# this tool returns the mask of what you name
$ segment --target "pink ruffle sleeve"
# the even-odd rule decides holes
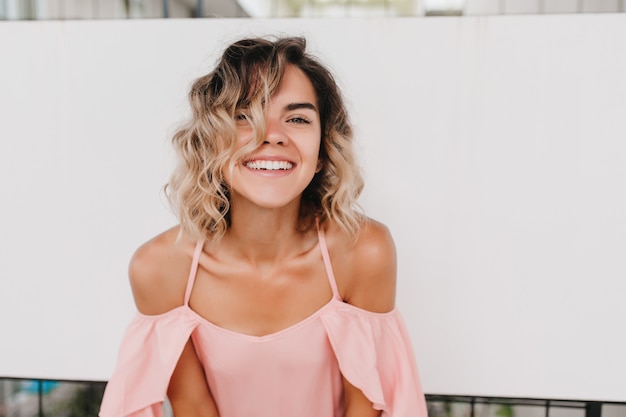
[[[353,385],[362,390],[366,397],[373,403],[375,408],[383,411],[382,417],[427,417],[426,403],[418,375],[414,355],[406,328],[399,312],[395,309],[388,313],[374,313],[346,304],[321,316],[332,347],[338,360],[340,369],[345,378]]]
[[[350,383],[362,390],[375,408],[383,411],[383,417],[427,417],[426,405],[408,335],[398,310],[383,314],[373,313],[340,302],[320,315],[321,320],[342,373]],[[161,315],[155,316],[137,315],[128,326],[119,351],[117,366],[106,388],[99,417],[163,417],[162,403],[165,399],[170,378],[186,342],[199,323],[196,315],[184,306]]]
[[[165,399],[169,381],[184,347],[197,323],[197,319],[182,307],[157,316],[148,316],[137,314],[128,326],[119,350],[117,366],[106,387],[99,415],[101,417],[163,417],[162,403]]]

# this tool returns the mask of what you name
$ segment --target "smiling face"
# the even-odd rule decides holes
[[[263,143],[250,155],[236,162],[232,170],[225,169],[224,176],[229,187],[232,208],[244,203],[249,203],[264,208],[278,208],[293,204],[299,204],[302,193],[312,180],[318,167],[321,137],[321,126],[316,94],[313,85],[305,74],[296,66],[288,65],[277,90],[265,107],[265,135]],[[246,114],[239,114],[237,118],[237,150],[253,139],[254,130],[246,118]]]

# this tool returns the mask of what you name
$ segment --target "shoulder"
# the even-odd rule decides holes
[[[175,227],[158,235],[139,247],[133,255],[129,265],[129,278],[135,302],[139,311],[145,314],[160,314],[182,305],[184,301],[184,293],[193,255],[194,243],[184,236],[179,236],[179,227]]]
[[[366,218],[361,225],[356,241],[345,235],[337,226],[330,224],[327,232],[330,236],[329,243],[335,274],[340,292],[344,300],[348,303],[372,312],[387,312],[393,309],[395,305],[396,277],[397,273],[396,252],[394,241],[388,228],[383,224],[372,219]]]

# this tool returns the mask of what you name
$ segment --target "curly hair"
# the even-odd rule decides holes
[[[306,40],[298,36],[273,40],[260,38],[239,40],[226,48],[213,71],[195,80],[188,95],[192,112],[191,118],[174,134],[172,141],[180,160],[164,191],[181,222],[181,231],[198,239],[217,240],[223,236],[230,224],[229,212],[230,208],[229,189],[223,174],[225,169],[233,169],[236,163],[262,145],[265,133],[264,107],[279,86],[287,65],[295,65],[310,79],[317,97],[321,124],[320,162],[322,167],[303,192],[300,205],[300,229],[307,230],[317,220],[322,226],[332,218],[349,236],[356,237],[362,220],[356,201],[363,187],[363,180],[355,159],[352,143],[353,132],[341,93],[331,73],[317,59],[306,52]],[[236,151],[236,117],[243,108],[255,135],[246,145]]]

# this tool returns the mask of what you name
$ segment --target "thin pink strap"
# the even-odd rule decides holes
[[[327,275],[334,297],[338,299],[338,300],[342,300],[337,287],[336,280],[334,275],[332,266],[326,242],[324,231],[319,226],[319,222],[316,220],[317,229],[318,233],[318,239],[324,263]]]
[[[202,253],[203,243],[205,242],[199,241],[196,246],[188,279],[185,295],[184,301],[184,305],[188,305],[190,299],[191,293],[195,280],[197,272],[200,255]]]

